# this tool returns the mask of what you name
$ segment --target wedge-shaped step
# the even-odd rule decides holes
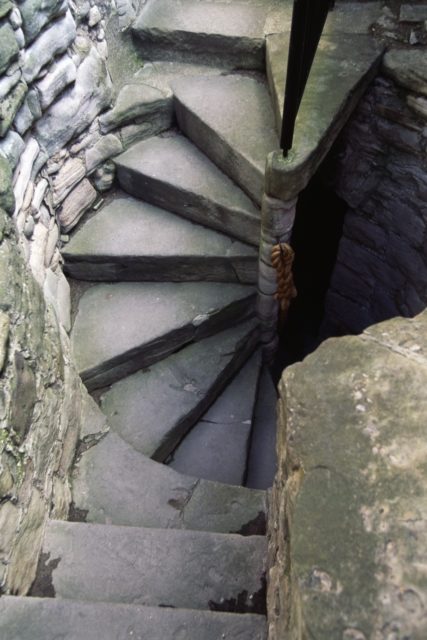
[[[72,333],[72,342],[75,359],[81,376],[89,389],[105,386],[137,370],[151,365],[189,342],[199,340],[251,316],[253,312],[254,291],[250,286],[218,283],[118,283],[97,285],[86,291],[79,302],[79,307]]]
[[[109,425],[128,443],[138,451],[159,461],[163,461],[171,452],[215,399],[235,372],[239,369],[254,349],[258,339],[257,320],[251,320],[231,329],[222,332],[189,346],[153,365],[147,370],[142,370],[114,384],[111,388],[101,399],[101,406]]]
[[[242,188],[255,202],[260,203],[264,185],[264,173],[267,154],[279,148],[279,141],[275,130],[274,115],[268,89],[264,81],[240,75],[229,75],[217,77],[182,78],[173,83],[177,116],[180,128],[208,157]]]
[[[261,613],[265,612],[264,576],[265,572],[266,538],[258,536],[243,537],[235,535],[196,531],[185,531],[50,521],[46,529],[39,572],[32,590],[33,596],[48,596],[54,593],[56,597],[92,601],[116,602],[179,608]],[[51,584],[46,578],[46,569],[49,573]]]
[[[253,415],[261,363],[260,353],[256,352],[246,364],[195,427],[189,433],[174,452],[170,466],[180,472],[211,480],[232,484],[240,485],[244,482]]]
[[[180,135],[172,135],[165,137],[155,137],[137,144],[115,159],[119,181],[124,190],[153,204],[181,215],[192,220],[255,245],[259,245],[260,227],[260,212],[246,195],[240,189],[185,137]]]
[[[255,249],[216,232],[190,222],[169,212],[126,196],[118,196],[77,231],[63,252],[66,272],[72,277],[85,280],[122,281],[207,281],[251,283],[256,282],[257,266],[257,253]]]
[[[103,440],[84,453],[76,469],[73,483],[74,519],[85,519],[90,522],[146,527],[201,530],[248,535],[263,535],[265,531],[266,492],[221,484],[183,475],[137,452],[114,432],[110,432]]]
[[[142,54],[149,59],[169,59],[180,58],[181,60],[201,62],[210,65],[222,65],[240,68],[264,70],[264,25],[267,17],[268,5],[237,4],[228,2],[209,2],[197,0],[149,0],[133,25],[133,31],[139,37]]]
[[[152,607],[137,605],[78,601],[66,599],[10,597],[5,596],[0,599],[0,637],[9,640],[109,640],[115,640],[127,638],[158,640],[175,640],[180,637],[186,640],[217,640],[222,637],[231,640],[265,640],[267,636],[265,617],[258,615],[223,613],[206,611]]]

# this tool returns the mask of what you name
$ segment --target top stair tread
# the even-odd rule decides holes
[[[272,151],[279,149],[279,140],[275,129],[274,114],[268,88],[263,79],[237,74],[230,75],[177,79],[172,86],[174,93],[179,126],[188,137],[218,166],[246,192],[255,202],[260,203],[263,188],[266,157]]]
[[[259,610],[265,570],[266,538],[259,536],[242,536],[201,531],[160,529],[67,522],[50,520],[46,528],[39,572],[32,590],[34,596],[48,596],[53,588],[56,597],[73,599],[198,609],[220,608],[222,603],[229,600],[231,611],[263,613]],[[51,584],[46,587],[45,568],[50,567]]]
[[[155,205],[177,213],[207,226],[257,244],[259,239],[260,212],[247,195],[235,184],[186,138],[180,135],[154,137],[137,144],[114,160],[118,169],[118,176],[122,189]]]
[[[68,599],[4,596],[0,600],[0,636],[8,640],[98,640],[118,640],[125,637],[124,633],[130,637],[154,640],[175,640],[181,636],[188,640],[217,640],[224,637],[230,640],[266,640],[266,622],[263,616],[256,615],[213,612],[208,611],[151,607],[118,603],[85,602]]]

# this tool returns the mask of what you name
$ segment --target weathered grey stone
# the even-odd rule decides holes
[[[53,206],[55,207],[62,202],[76,184],[80,182],[84,178],[86,171],[84,161],[79,158],[70,158],[65,162],[57,173],[51,178],[52,186],[52,192]]]
[[[21,77],[21,72],[19,69],[10,75],[6,75],[0,79],[0,100],[4,99],[11,90],[19,81]]]
[[[381,14],[381,3],[376,1],[364,2],[362,8],[358,2],[347,1],[338,4],[328,15],[324,29],[324,33],[329,35],[333,33],[352,34],[360,34],[364,35],[368,34],[373,23],[378,19]]]
[[[55,640],[59,636],[66,640],[74,640],[79,637],[89,640],[97,640],[101,637],[120,637],[124,629],[129,629],[131,634],[141,638],[146,637],[152,640],[163,640],[184,634],[185,640],[214,640],[225,637],[229,640],[266,640],[266,625],[264,616],[249,614],[238,614],[141,606],[124,604],[79,602],[67,599],[3,597],[0,602],[0,631],[10,640]]]
[[[95,187],[101,193],[108,190],[112,187],[115,177],[116,170],[114,162],[111,161],[107,161],[95,170],[92,180]]]
[[[15,37],[17,42],[20,49],[24,48],[26,43],[24,34],[22,29],[21,28],[14,30]]]
[[[270,154],[267,162],[266,181],[266,191],[268,195],[279,199],[288,200],[296,196],[306,186],[352,112],[376,71],[381,60],[381,51],[375,47],[371,37],[364,35],[331,35],[321,39],[301,104],[296,123],[292,149],[285,158],[281,152]],[[283,101],[287,60],[283,53],[287,48],[288,35],[278,34],[267,38],[267,69],[272,92],[277,127],[282,120]]]
[[[0,207],[9,213],[13,213],[15,204],[15,200],[12,185],[12,172],[11,167],[7,159],[0,155]]]
[[[201,419],[180,443],[172,455],[172,460],[168,465],[176,470],[190,475],[233,485],[242,485],[245,478],[251,428],[261,363],[261,354],[258,350],[248,361]]]
[[[132,198],[120,196],[114,199],[83,226],[73,237],[63,253],[68,274],[79,279],[113,281],[121,280],[146,281],[168,281],[201,280],[250,283],[256,282],[257,254],[255,249],[216,232],[194,224],[171,213]]]
[[[257,340],[256,322],[250,321],[189,346],[182,350],[155,364],[148,370],[142,370],[114,384],[107,393],[101,397],[101,406],[112,429],[139,452],[159,461],[165,460],[185,434],[190,430],[222,390],[254,348]],[[186,473],[190,475],[199,475],[192,473],[190,468]]]
[[[192,144],[182,136],[158,137],[139,143],[115,160],[118,170],[118,180],[126,191],[151,203],[177,213],[194,221],[234,236],[255,245],[259,244],[260,224],[260,213],[248,197]]]
[[[303,639],[306,627],[318,639],[373,638],[389,633],[416,638],[425,637],[427,626],[424,604],[427,589],[424,575],[419,569],[426,542],[426,533],[423,526],[426,510],[425,444],[422,417],[427,398],[427,313],[412,320],[398,318],[372,327],[361,336],[329,340],[302,363],[288,368],[280,384],[279,468],[272,504],[270,559],[276,558],[270,572],[270,632],[273,640],[289,636]]]
[[[22,137],[26,133],[33,123],[35,119],[29,107],[27,100],[24,100],[22,105],[15,117],[14,122],[14,127]]]
[[[66,13],[68,5],[64,0],[25,0],[19,4],[22,18],[24,32],[28,42],[33,41],[43,28],[54,19]]]
[[[13,131],[9,131],[7,135],[0,141],[0,155],[7,160],[11,168],[14,169],[18,162],[20,156],[25,146],[24,142],[19,134]]]
[[[72,332],[72,340],[75,360],[85,384],[90,388],[102,387],[135,371],[149,366],[189,342],[198,340],[253,314],[253,289],[246,285],[213,283],[119,283],[92,286],[80,299],[79,308]]]
[[[9,20],[13,28],[16,29],[20,28],[22,25],[22,16],[20,11],[18,7],[14,7],[10,13],[9,18]]]
[[[41,287],[43,286],[45,278],[45,258],[48,235],[48,230],[41,222],[35,227],[30,247],[30,252],[29,265],[34,277]]]
[[[78,465],[73,483],[73,496],[75,507],[85,513],[88,522],[93,522],[148,527],[213,531],[227,533],[231,532],[264,535],[266,496],[264,492],[202,480],[183,475],[138,453],[115,433],[109,433],[101,442],[84,453]]]
[[[1,0],[0,3],[0,18],[4,17],[11,10],[13,6],[12,2],[9,0]]]
[[[206,532],[161,530],[79,523],[52,521],[47,526],[43,550],[53,559],[61,559],[52,573],[52,585],[58,598],[72,597],[83,600],[119,602],[155,606],[163,605],[191,609],[207,609],[228,600],[231,611],[241,612],[256,611],[257,600],[260,596],[265,565],[266,544],[263,538],[258,536],[245,537]],[[34,595],[43,595],[43,586],[39,591],[35,584]],[[119,578],[113,581],[108,578],[112,573]]]
[[[26,49],[24,56],[23,73],[24,79],[28,82],[32,82],[37,76],[42,68],[55,56],[65,51],[72,43],[76,35],[76,28],[74,20],[69,10],[65,16],[54,23],[48,29],[43,32],[31,46]]]
[[[0,106],[0,137],[4,137],[11,125],[19,108],[23,101],[27,92],[27,86],[25,82],[20,82],[11,91],[6,98],[1,101]]]
[[[427,18],[427,5],[402,4],[400,8],[400,12],[399,17],[400,22],[424,22]]]
[[[86,150],[85,155],[85,160],[87,173],[89,174],[104,161],[118,155],[123,151],[122,144],[118,137],[113,134],[108,134],[103,137],[92,147]]]
[[[157,135],[167,130],[172,126],[172,122],[170,113],[161,111],[160,114],[155,113],[144,119],[144,121],[138,124],[134,124],[123,126],[120,130],[120,136],[124,149],[128,149],[132,145],[137,142]]]
[[[45,299],[52,304],[59,321],[67,332],[71,330],[71,306],[70,287],[68,281],[60,270],[55,272],[48,268],[46,271],[46,275],[44,283],[44,289]]]
[[[76,225],[80,219],[93,204],[97,198],[97,193],[88,180],[84,179],[69,193],[60,206],[57,213],[62,232],[66,233]]]
[[[51,266],[55,251],[58,245],[59,237],[59,228],[54,218],[52,218],[53,225],[49,229],[48,237],[46,245],[45,256],[45,261],[44,263],[46,268]]]
[[[8,346],[10,327],[10,319],[8,315],[4,312],[0,310],[0,373],[2,372],[4,367],[7,356],[8,350]],[[4,492],[1,494],[4,495]]]
[[[13,61],[17,59],[19,52],[19,47],[13,29],[10,24],[6,23],[0,26],[0,73],[3,73]]]
[[[407,102],[408,106],[414,110],[417,114],[427,120],[427,99],[419,96],[407,95]]]
[[[75,83],[72,88],[64,92],[63,96],[55,102],[37,123],[35,129],[39,140],[49,155],[52,155],[60,149],[77,134],[87,128],[94,120],[98,113],[110,105],[112,97],[112,85],[105,64],[93,46],[89,53],[79,66]]]
[[[264,26],[267,15],[267,5],[197,2],[193,0],[185,0],[181,3],[171,5],[164,0],[148,2],[143,8],[132,27],[133,32],[139,37],[142,54],[149,59],[174,59],[178,57],[183,60],[201,62],[211,65],[220,65],[251,69],[264,69]]]
[[[279,142],[274,129],[274,119],[268,89],[261,83],[249,77],[237,75],[219,77],[178,79],[173,85],[177,117],[180,128],[207,156],[241,187],[255,202],[260,203],[264,187],[265,160],[268,153],[279,148]],[[245,117],[243,120],[241,104],[245,104]]]
[[[390,77],[399,85],[414,92],[427,96],[427,62],[424,49],[392,49],[385,54],[383,62],[383,72]]]
[[[162,116],[166,115],[172,122],[172,96],[147,84],[138,83],[126,85],[120,90],[115,103],[113,109],[100,117],[100,123],[101,131],[105,133],[124,124],[130,123],[137,118],[145,118],[147,116],[159,115],[162,111]]]
[[[64,55],[61,59],[54,63],[50,68],[48,73],[43,79],[36,83],[36,87],[39,93],[41,108],[46,109],[63,90],[76,79],[77,70],[75,65],[71,58],[67,55]]]
[[[102,18],[99,8],[95,5],[94,4],[89,11],[88,19],[88,23],[90,27],[94,27],[95,25],[99,23]]]

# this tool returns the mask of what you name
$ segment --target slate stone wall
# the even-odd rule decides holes
[[[345,131],[334,179],[337,192],[348,205],[342,238],[326,304],[326,315],[324,328],[327,333],[357,333],[372,324],[397,315],[412,317],[427,306],[427,96],[426,48],[414,50],[393,50],[386,54],[381,75],[374,82]]]

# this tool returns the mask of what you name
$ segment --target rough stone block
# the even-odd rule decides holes
[[[12,172],[11,167],[7,159],[0,155],[0,207],[7,212],[12,213],[15,205],[15,200],[12,185]]]
[[[0,0],[0,18],[4,17],[11,10],[13,6],[12,2],[9,0]]]
[[[112,134],[108,134],[102,138],[92,147],[86,150],[85,157],[86,167],[88,174],[90,173],[103,162],[121,153],[123,149],[122,144],[118,137]]]
[[[0,140],[0,156],[6,159],[13,170],[18,162],[20,156],[25,146],[24,142],[19,134],[15,132],[10,130],[4,138]]]
[[[427,60],[424,49],[392,49],[385,54],[383,61],[383,70],[386,75],[390,77],[399,85],[406,89],[427,96]]]
[[[100,117],[100,126],[103,133],[107,132],[122,125],[130,123],[137,118],[143,118],[149,114],[158,114],[162,109],[172,113],[172,97],[167,95],[158,89],[145,84],[137,84],[125,85],[119,93],[113,109]]]
[[[84,162],[79,158],[71,158],[65,162],[57,174],[52,177],[52,190],[53,206],[56,206],[64,200],[64,199],[76,184],[84,178],[86,171]]]
[[[13,30],[10,24],[6,23],[0,27],[0,73],[3,73],[13,61],[17,59],[19,52],[19,47]]]
[[[23,24],[23,28],[27,41],[30,42],[34,40],[43,28],[55,18],[65,14],[69,4],[64,0],[25,0],[20,4],[20,8]]]
[[[43,79],[36,84],[37,89],[39,93],[41,108],[46,109],[63,90],[76,79],[77,70],[75,65],[71,58],[67,55],[65,55],[57,62],[53,64],[48,73]]]
[[[15,72],[10,75],[6,75],[0,79],[0,100],[3,100],[13,88],[19,81],[21,77],[21,72],[18,68]]]
[[[80,182],[78,186],[73,189],[63,202],[58,211],[58,216],[61,226],[61,231],[66,233],[73,228],[84,214],[92,205],[95,202],[97,195],[96,191],[88,180],[85,179]]]

